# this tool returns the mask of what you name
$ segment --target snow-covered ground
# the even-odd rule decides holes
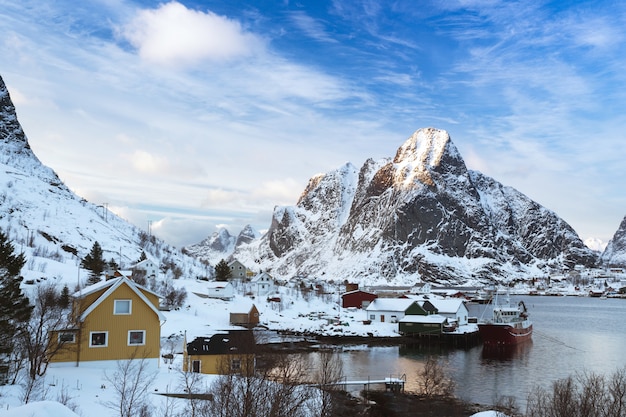
[[[296,288],[280,287],[280,292],[272,295],[280,298],[280,302],[269,302],[267,296],[251,298],[240,294],[230,301],[207,298],[206,281],[196,280],[179,280],[173,284],[186,287],[188,294],[185,306],[178,310],[164,312],[166,319],[161,331],[163,353],[175,352],[173,364],[161,363],[159,368],[154,370],[156,377],[149,390],[151,401],[157,416],[164,407],[165,398],[160,393],[182,393],[182,352],[184,337],[189,341],[198,336],[209,336],[220,331],[238,328],[229,324],[230,312],[248,311],[253,302],[260,313],[261,326],[273,330],[337,336],[359,336],[398,337],[397,323],[378,323],[364,324],[367,312],[357,309],[339,309],[338,295],[315,295],[313,291],[306,297]],[[101,416],[116,415],[106,404],[115,401],[116,395],[108,380],[116,370],[117,363],[81,363],[80,367],[71,366],[61,367],[50,367],[42,380],[42,388],[35,393],[33,401],[56,401],[65,397],[76,414],[49,402],[28,405],[24,408],[17,408],[23,404],[23,389],[21,385],[0,387],[0,416],[68,417],[97,415]],[[207,375],[203,377],[207,387],[215,377]],[[239,287],[239,293],[246,291]],[[272,342],[281,336],[275,336]]]

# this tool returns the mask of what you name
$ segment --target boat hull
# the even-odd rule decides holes
[[[519,344],[531,339],[532,335],[532,324],[525,325],[508,323],[490,323],[480,324],[479,322],[478,326],[480,335],[483,341],[483,344],[489,346],[507,346]]]

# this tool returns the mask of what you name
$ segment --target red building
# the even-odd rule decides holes
[[[353,290],[345,293],[341,295],[342,301],[342,308],[354,307],[359,308],[364,308],[368,306],[370,302],[379,297],[375,294],[360,290]]]

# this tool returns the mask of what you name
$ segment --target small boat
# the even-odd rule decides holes
[[[491,318],[478,321],[479,333],[485,346],[506,346],[515,345],[531,339],[533,329],[532,322],[529,318],[526,306],[522,300],[515,306],[511,306],[508,293],[506,296],[506,303],[499,304],[497,294],[493,300],[493,313]]]

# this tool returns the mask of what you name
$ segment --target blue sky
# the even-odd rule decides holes
[[[626,94],[626,5],[612,1],[356,1],[190,1],[168,2],[113,0],[70,1],[0,0],[0,73],[8,87],[34,153],[80,195],[121,215],[177,246],[196,243],[223,225],[236,234],[247,223],[262,231],[269,226],[274,205],[294,205],[311,175],[335,169],[349,161],[359,167],[367,158],[389,157],[419,127],[447,129],[468,166],[519,190],[563,217],[584,239],[610,240],[626,212],[624,149]]]

